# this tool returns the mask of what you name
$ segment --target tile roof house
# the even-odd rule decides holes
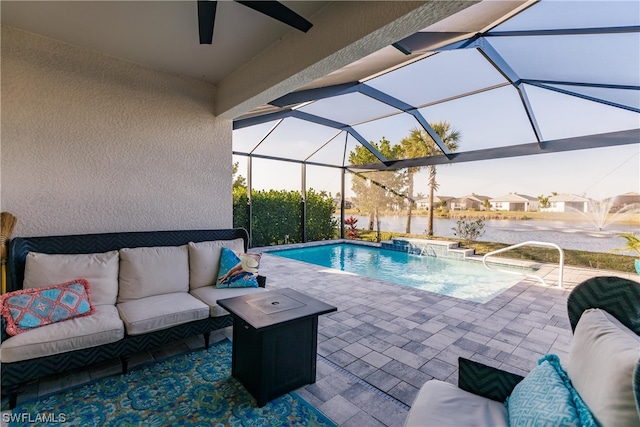
[[[559,194],[549,197],[550,207],[540,208],[541,211],[550,212],[588,212],[590,201],[590,199],[572,194]]]
[[[516,211],[520,212],[537,211],[539,206],[539,200],[536,198],[531,196],[515,193],[509,193],[509,194],[491,199],[490,200],[492,210],[501,211]]]
[[[488,196],[478,195],[473,193],[468,195],[467,195],[454,199],[450,201],[451,209],[456,210],[456,209],[461,210],[486,210],[485,205],[485,201],[492,199]]]
[[[450,196],[434,196],[434,203],[436,207],[440,207],[451,208],[450,203],[454,198]],[[419,199],[415,201],[417,208],[422,209],[428,210],[429,206],[429,196]]]
[[[640,193],[633,192],[630,192],[612,197],[606,200],[611,203],[612,210],[616,211],[621,209],[627,206],[635,204],[640,204]]]

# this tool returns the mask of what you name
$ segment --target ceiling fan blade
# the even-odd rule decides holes
[[[214,25],[217,3],[217,1],[204,1],[198,0],[198,21],[200,44],[212,44]]]
[[[235,0],[239,3],[252,9],[264,14],[301,31],[306,33],[313,25],[313,24],[301,16],[278,1],[243,1]]]

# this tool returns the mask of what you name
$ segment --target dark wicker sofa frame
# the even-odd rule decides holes
[[[635,333],[640,336],[640,283],[622,278],[611,276],[603,276],[588,279],[576,286],[569,295],[567,302],[568,315],[572,331],[575,331],[576,326],[583,312],[591,308],[598,308],[606,311]],[[523,377],[518,375],[463,358],[459,358],[459,372],[458,387],[471,393],[503,403]],[[636,397],[636,402],[640,402],[640,362],[635,371],[634,385]]]
[[[204,319],[141,335],[125,335],[124,339],[109,344],[38,358],[10,363],[2,363],[1,368],[2,395],[9,395],[9,406],[15,408],[19,386],[41,377],[87,366],[94,363],[113,358],[120,358],[123,373],[127,372],[129,358],[132,354],[190,336],[202,334],[207,349],[211,331],[233,325],[231,315]],[[77,254],[98,253],[127,248],[159,246],[177,246],[193,242],[221,240],[243,239],[245,251],[248,247],[248,235],[245,229],[220,229],[216,230],[198,230],[131,232],[16,238],[10,242],[7,264],[7,291],[22,290],[26,257],[29,252],[36,252],[50,254]],[[2,318],[1,337],[3,341],[7,338],[5,318]],[[265,286],[266,279],[260,275],[259,282],[261,287]]]

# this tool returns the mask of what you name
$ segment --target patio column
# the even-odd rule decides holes
[[[343,239],[345,238],[345,198],[346,176],[346,168],[343,167],[341,170],[342,171],[341,176],[341,189],[340,212],[340,238]]]
[[[246,208],[248,235],[249,233],[249,247],[253,247],[252,236],[252,208],[251,204],[252,198],[252,157],[250,154],[247,158],[247,204]]]
[[[301,208],[301,234],[302,242],[305,243],[307,242],[307,220],[306,197],[306,164],[302,162],[301,167],[301,193],[302,197]]]

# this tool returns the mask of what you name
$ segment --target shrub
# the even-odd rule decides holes
[[[303,207],[302,195],[298,191],[272,190],[252,191],[251,221],[252,229],[252,246],[265,246],[283,244],[286,240],[290,243],[299,243],[303,241],[302,217]],[[339,222],[332,217],[335,209],[332,199],[321,192],[319,193],[310,188],[307,192],[306,207],[306,229],[308,241],[333,239]],[[246,188],[233,188],[233,226],[249,229],[248,212],[248,201]]]
[[[458,220],[456,227],[452,228],[454,235],[460,238],[464,239],[468,241],[474,241],[484,234],[485,223],[483,219],[479,218],[474,221],[463,219]]]
[[[349,226],[349,227],[346,234],[348,238],[353,239],[357,239],[359,238],[359,234],[358,230],[356,226],[358,219],[352,216],[348,217],[350,218],[345,219],[345,225]]]

